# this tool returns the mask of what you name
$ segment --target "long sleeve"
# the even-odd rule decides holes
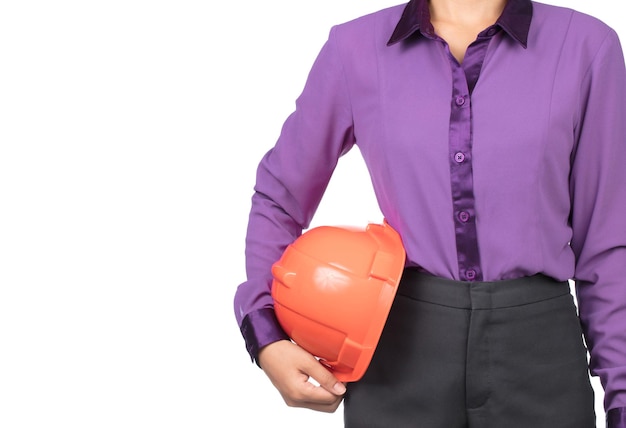
[[[328,41],[323,47],[313,65],[302,93],[297,99],[295,111],[286,119],[276,145],[262,158],[258,167],[246,238],[246,266],[247,280],[237,288],[234,301],[235,315],[250,354],[253,360],[257,357],[258,350],[269,343],[286,337],[274,315],[271,293],[271,266],[280,256],[286,247],[308,227],[325,191],[339,158],[351,148],[354,143],[352,128],[352,118],[344,73],[339,59],[331,30]]]
[[[572,164],[570,183],[572,202],[571,218],[573,233],[571,244],[576,256],[575,282],[581,320],[590,355],[590,372],[599,377],[605,391],[605,407],[610,428],[626,428],[624,413],[626,406],[626,170],[624,163],[624,155],[626,151],[626,74],[622,50],[617,35],[610,30],[586,75],[584,86],[580,91],[581,107],[580,118],[576,132],[578,137]]]

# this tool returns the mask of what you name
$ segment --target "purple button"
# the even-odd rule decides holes
[[[492,36],[496,33],[496,29],[492,28],[488,30],[487,34],[488,36]]]
[[[465,223],[470,219],[470,215],[469,213],[465,211],[461,211],[458,216],[458,217],[461,222]]]
[[[472,279],[473,281],[476,277],[476,271],[473,269],[468,269],[466,272],[466,278],[471,281]]]
[[[455,102],[457,106],[463,106],[465,103],[465,98],[462,96],[458,96],[457,98],[456,96]]]
[[[457,152],[454,156],[454,158],[457,163],[461,163],[465,160],[465,156],[464,153],[460,152]]]

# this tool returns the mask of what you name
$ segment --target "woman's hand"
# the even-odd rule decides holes
[[[328,369],[324,366],[312,355],[289,340],[282,340],[270,344],[262,348],[259,353],[259,364],[274,385],[278,389],[286,404],[291,407],[301,407],[319,411],[331,413],[335,411],[341,402],[346,389],[344,384],[338,381]],[[309,378],[315,380],[319,386],[309,381]]]

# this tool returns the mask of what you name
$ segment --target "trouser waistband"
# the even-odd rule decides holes
[[[417,300],[462,309],[491,309],[518,306],[558,297],[571,292],[568,281],[559,281],[541,274],[513,279],[497,281],[477,281],[473,282],[459,281],[434,276],[419,271],[413,268],[406,268],[403,273],[397,293]]]

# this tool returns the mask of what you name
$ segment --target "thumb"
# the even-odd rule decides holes
[[[344,395],[346,391],[346,387],[344,383],[340,382],[325,366],[320,363],[319,368],[314,371],[315,372],[310,373],[310,377],[320,384],[320,386],[329,392],[335,395],[339,396]]]

